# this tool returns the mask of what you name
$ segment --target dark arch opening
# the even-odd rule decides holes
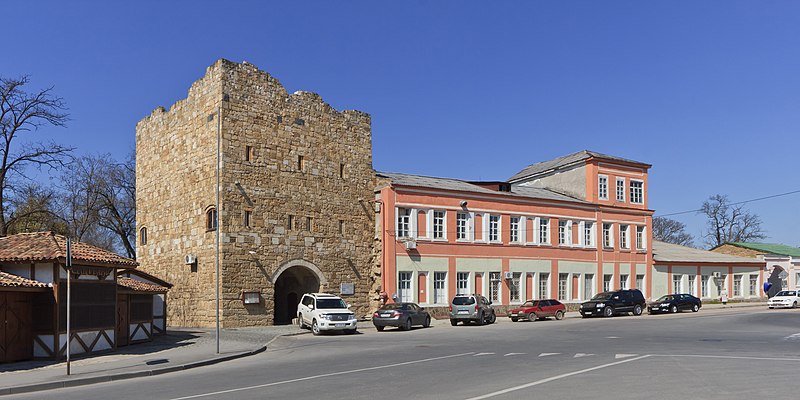
[[[298,304],[303,294],[308,293],[318,292],[320,288],[320,282],[318,277],[308,268],[301,266],[294,266],[283,271],[276,281],[274,289],[274,299],[273,324],[278,325],[290,324],[293,318],[296,318]]]

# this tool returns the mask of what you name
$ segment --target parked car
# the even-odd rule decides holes
[[[483,296],[476,294],[470,295],[456,295],[452,300],[449,309],[449,317],[452,326],[456,326],[459,321],[465,323],[474,322],[478,325],[482,325],[485,323],[493,324],[496,320],[496,316],[494,308],[490,305],[493,304]]]
[[[301,329],[309,327],[314,335],[318,335],[325,331],[343,331],[349,334],[357,333],[357,320],[354,313],[349,310],[350,305],[336,295],[321,293],[311,293],[309,294],[304,294],[298,307],[297,318],[298,324]]]
[[[641,315],[646,306],[646,302],[644,297],[640,290],[636,289],[624,289],[622,290],[603,292],[595,295],[592,299],[581,304],[580,312],[583,318],[594,316],[601,316],[610,317],[617,314],[629,312],[637,316]]]
[[[555,317],[556,320],[563,320],[566,310],[565,305],[554,299],[544,299],[542,300],[528,300],[519,307],[509,310],[508,315],[512,322],[516,322],[522,319],[524,319],[532,322],[538,319],[549,317]]]
[[[378,331],[383,331],[386,326],[398,327],[403,330],[410,330],[413,325],[420,325],[425,328],[430,327],[431,318],[429,313],[422,307],[414,303],[390,303],[383,306],[372,315],[372,322]]]
[[[702,307],[702,301],[698,298],[689,294],[672,294],[668,295],[664,295],[648,305],[648,311],[650,314],[661,313],[676,313],[680,311],[689,310],[696,312]]]
[[[800,298],[798,295],[798,291],[789,290],[787,291],[781,291],[779,292],[768,300],[767,304],[770,309],[777,307],[784,308],[796,308],[800,302]]]

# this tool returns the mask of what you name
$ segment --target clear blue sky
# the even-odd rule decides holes
[[[67,129],[47,129],[41,134],[78,148],[79,153],[111,153],[121,158],[134,147],[135,123],[158,105],[168,106],[185,96],[189,86],[218,58],[251,62],[279,79],[288,90],[315,91],[337,109],[358,109],[372,114],[374,167],[380,170],[469,179],[504,180],[528,164],[587,149],[651,163],[649,205],[660,214],[697,209],[708,196],[719,193],[738,201],[800,189],[800,1],[611,2],[545,1],[503,2],[427,1],[390,2],[322,1],[318,2],[136,1],[121,3],[102,1],[6,1],[2,4],[4,41],[0,58],[0,76],[32,75],[33,87],[53,86],[69,105],[72,120]],[[762,217],[771,242],[800,246],[800,194],[748,204],[748,208]],[[697,238],[703,229],[703,218],[690,214],[677,216]]]

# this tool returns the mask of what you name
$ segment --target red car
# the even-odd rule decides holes
[[[521,319],[526,319],[532,322],[538,319],[550,317],[555,317],[555,319],[560,320],[564,318],[566,309],[565,305],[554,299],[547,299],[543,300],[531,300],[527,301],[519,307],[509,310],[508,315],[513,322],[516,322]]]

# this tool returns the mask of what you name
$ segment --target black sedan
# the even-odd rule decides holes
[[[398,327],[403,330],[410,330],[413,325],[420,325],[426,328],[430,326],[431,318],[429,313],[423,308],[414,303],[391,303],[385,305],[373,314],[372,321],[378,331],[383,331],[386,326]]]
[[[702,304],[701,300],[693,295],[685,294],[669,294],[661,297],[648,305],[648,310],[650,314],[659,313],[676,313],[680,311],[689,310],[695,312],[699,311]]]

